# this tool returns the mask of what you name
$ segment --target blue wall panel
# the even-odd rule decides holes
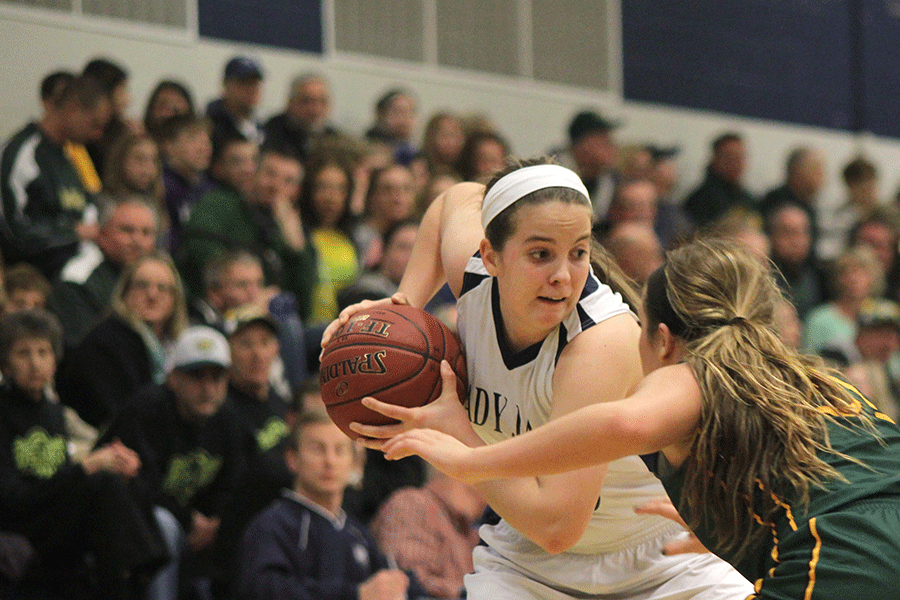
[[[852,68],[855,58],[853,40],[855,22],[847,0],[750,0],[724,2],[720,0],[624,0],[622,4],[623,42],[623,85],[625,99],[686,107],[830,128],[853,129],[857,127],[858,115]]]
[[[863,0],[864,6],[862,52],[865,66],[863,83],[864,113],[868,131],[881,135],[895,137],[900,137],[900,0]]]
[[[322,54],[323,49],[322,34],[322,16],[320,0],[198,0],[198,23],[200,36],[240,42],[247,42]]]

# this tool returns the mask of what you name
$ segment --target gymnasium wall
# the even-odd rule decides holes
[[[624,144],[650,141],[681,146],[682,188],[694,186],[708,159],[709,140],[725,129],[741,131],[747,138],[750,162],[747,183],[759,193],[781,181],[785,155],[799,143],[823,149],[832,175],[823,200],[833,204],[842,195],[837,172],[857,152],[864,151],[881,167],[884,193],[894,194],[900,181],[900,122],[895,118],[900,80],[900,29],[894,0],[807,0],[785,3],[778,0],[717,1],[631,0],[605,2],[607,21],[593,24],[610,44],[603,61],[610,66],[600,89],[553,82],[513,73],[494,73],[436,64],[426,39],[422,62],[336,49],[335,7],[347,7],[347,0],[201,0],[188,4],[185,28],[156,27],[113,18],[89,17],[29,6],[27,0],[0,0],[0,137],[5,138],[38,112],[37,91],[41,77],[54,68],[79,69],[91,56],[113,56],[131,71],[134,116],[139,116],[151,87],[162,77],[176,77],[189,82],[200,105],[218,94],[223,63],[235,53],[253,54],[267,70],[261,116],[280,112],[292,75],[314,69],[331,78],[336,124],[359,134],[370,125],[374,98],[399,83],[419,94],[422,125],[429,114],[443,108],[487,114],[509,138],[517,155],[539,154],[564,142],[567,123],[576,111],[589,107],[624,122],[616,137]],[[554,42],[551,35],[533,24],[527,40]],[[533,58],[515,67],[536,74],[542,66]],[[421,0],[432,13],[445,0]],[[564,53],[567,39],[558,39],[555,44]],[[533,0],[530,10],[539,11],[540,0]],[[869,31],[864,40],[852,32]],[[384,0],[356,0],[361,5]]]

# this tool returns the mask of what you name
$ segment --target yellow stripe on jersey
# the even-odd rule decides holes
[[[810,532],[815,540],[815,545],[813,549],[809,567],[809,580],[803,600],[811,600],[816,580],[816,568],[819,558],[821,549],[822,541],[817,531],[816,524],[816,518],[812,517],[809,522]]]

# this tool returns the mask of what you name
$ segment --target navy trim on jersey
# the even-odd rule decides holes
[[[584,299],[599,289],[600,285],[599,281],[593,273],[592,271],[587,278],[583,289],[579,299]]]
[[[461,292],[460,293],[460,297],[476,287],[490,275],[480,274],[466,271],[464,274]]]
[[[495,277],[492,282],[491,293],[491,300],[493,317],[495,324],[495,332],[499,349],[505,366],[509,370],[525,365],[536,359],[540,351],[543,341],[535,343],[519,352],[514,352],[508,345],[507,341],[507,336],[500,309],[499,290],[497,279]]]
[[[639,455],[648,468],[651,473],[658,474],[659,452],[653,452],[655,453],[645,454]]]
[[[564,324],[560,324],[559,329],[559,337],[557,350],[556,355],[554,361],[554,365],[558,364],[559,358],[568,341],[568,333],[566,328]]]
[[[461,296],[475,288],[485,279],[489,277],[489,275],[465,271],[462,284],[462,288],[459,295]],[[476,251],[472,258],[481,258],[480,251]]]
[[[596,324],[595,322],[588,314],[580,303],[576,305],[576,309],[579,319],[581,326],[582,331],[586,330]]]

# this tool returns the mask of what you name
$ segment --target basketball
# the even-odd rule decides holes
[[[353,440],[360,437],[348,428],[351,421],[375,426],[396,422],[363,406],[360,399],[370,396],[386,403],[407,407],[417,407],[430,403],[441,395],[440,361],[447,359],[457,377],[457,392],[461,401],[465,400],[467,381],[465,359],[456,336],[438,319],[422,310],[406,305],[391,305],[372,309],[355,315],[339,329],[323,350],[320,367],[321,396],[332,421]]]

